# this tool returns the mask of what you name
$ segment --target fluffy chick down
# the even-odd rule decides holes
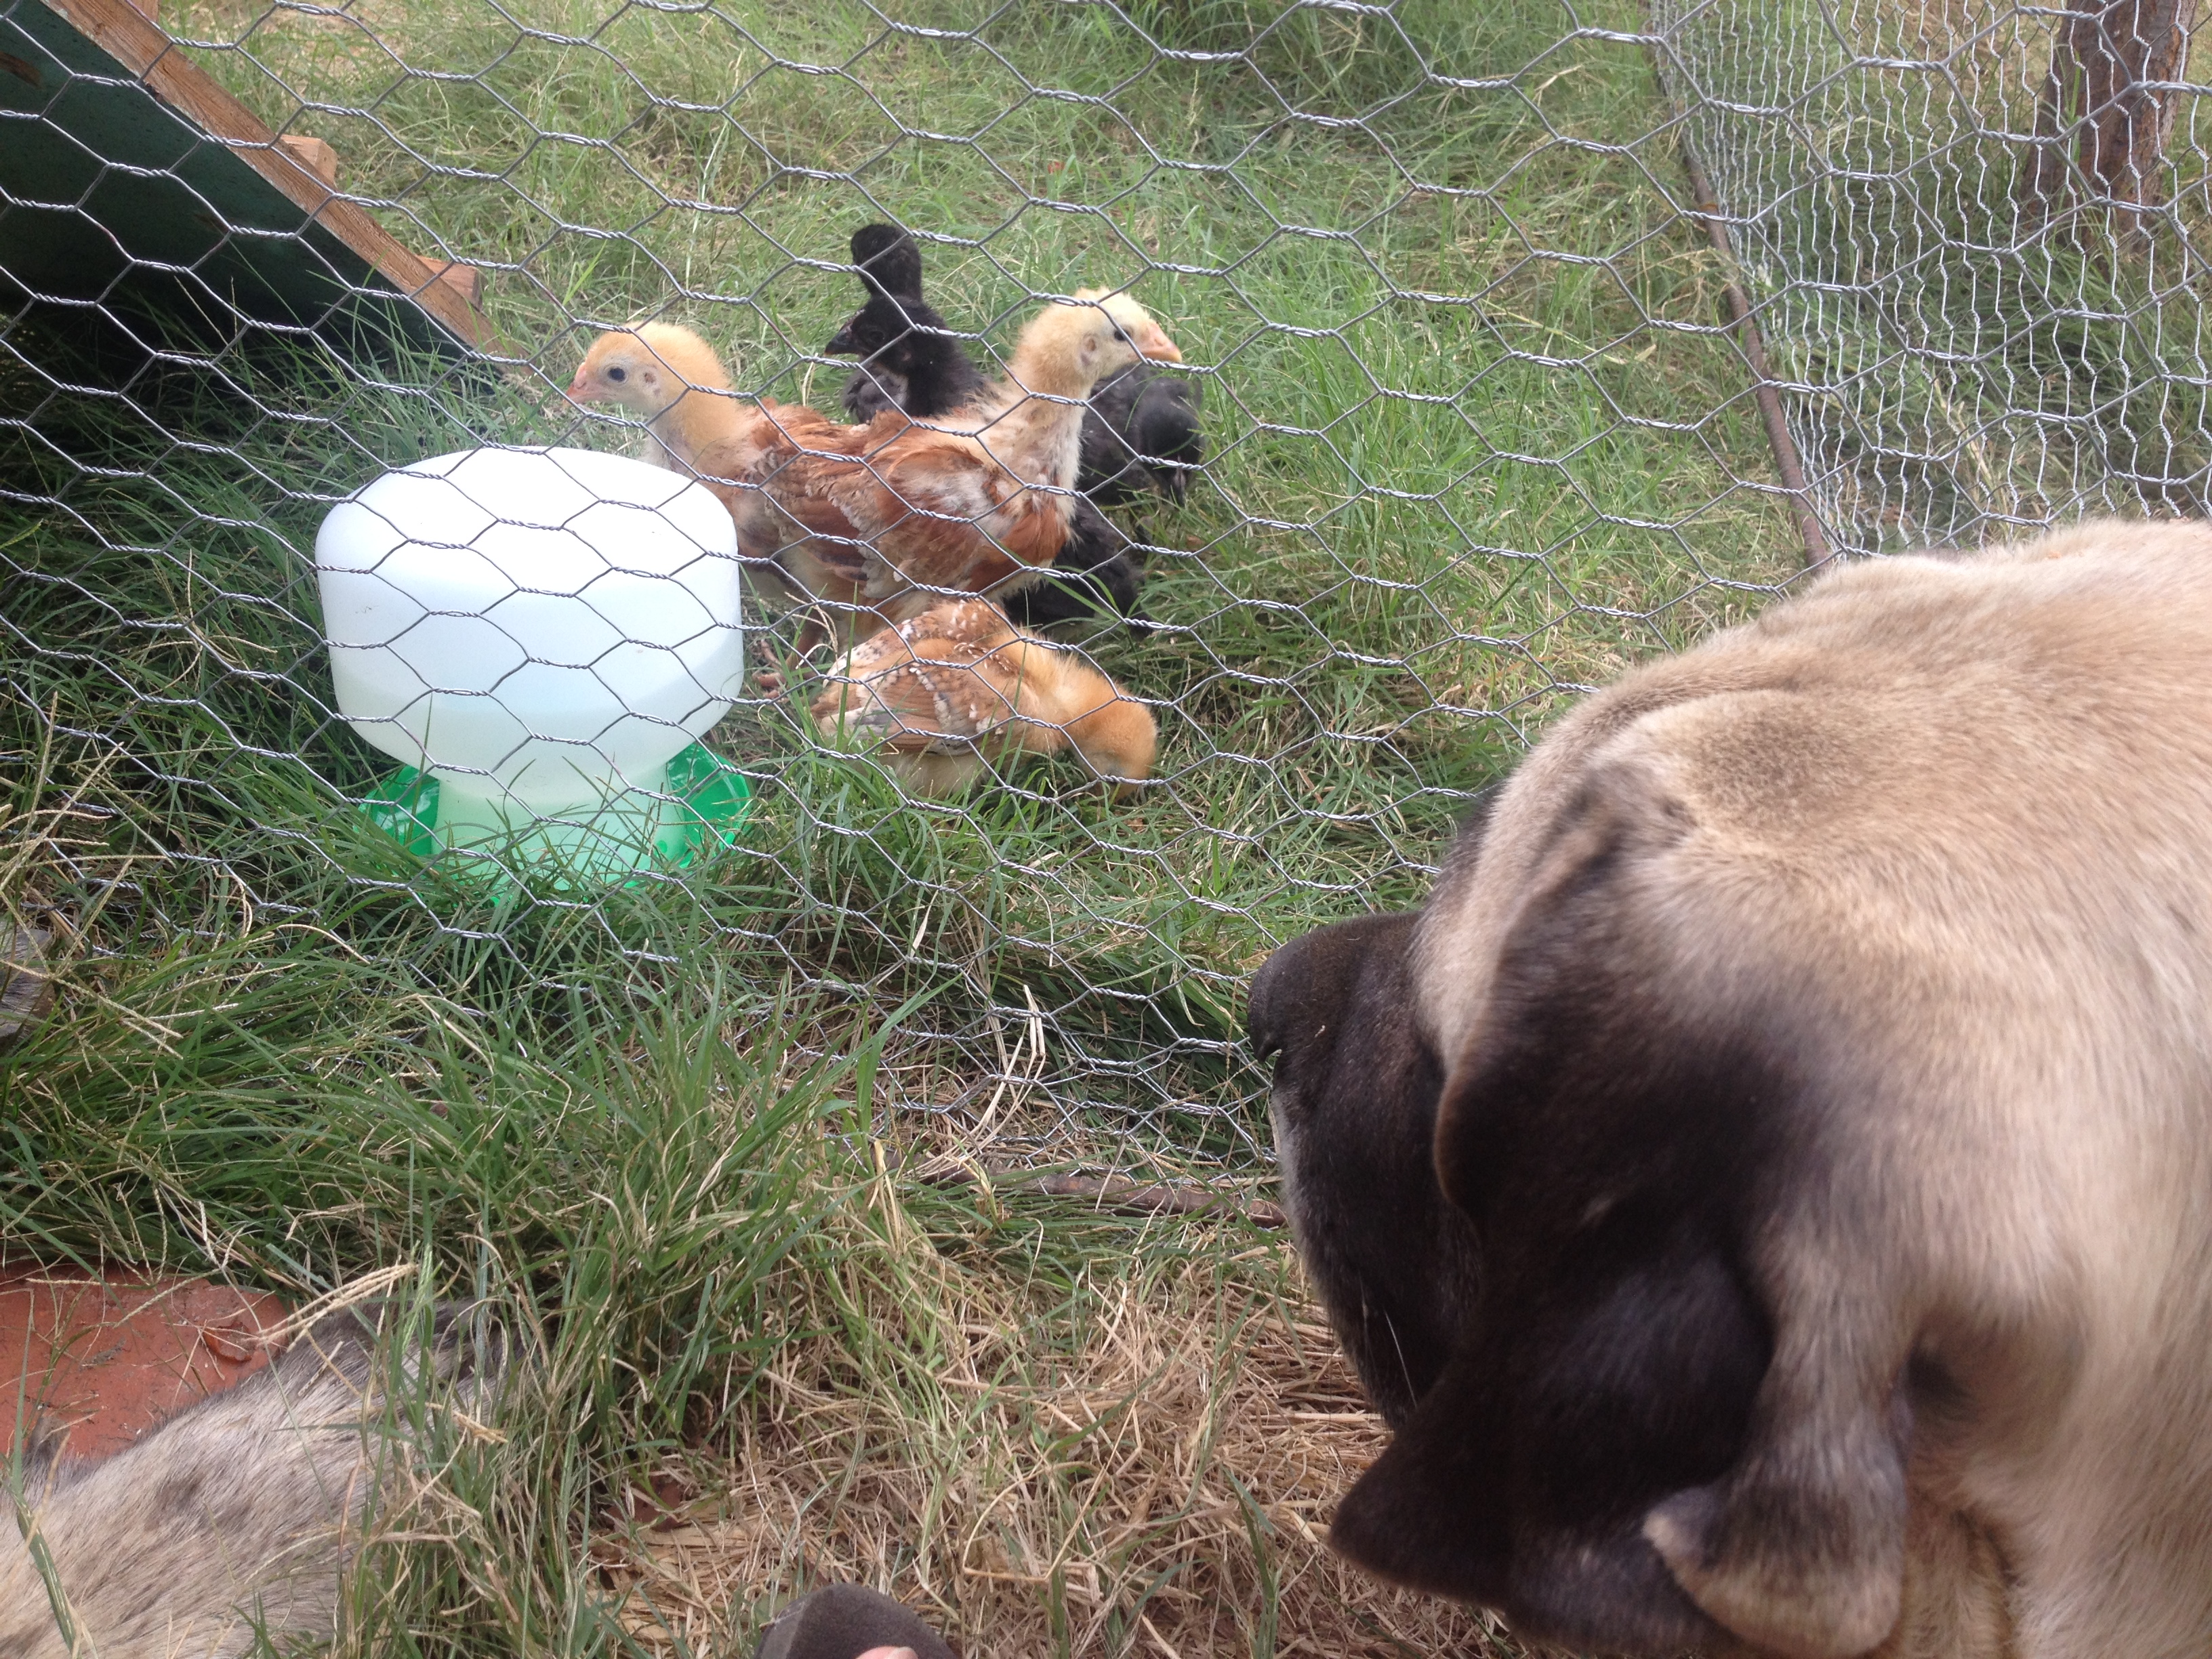
[[[939,799],[963,793],[994,769],[1029,756],[1051,756],[1072,746],[1093,773],[1122,793],[1150,775],[1158,744],[1152,711],[1078,653],[1019,628],[988,599],[966,599],[944,603],[878,631],[849,651],[830,671],[831,684],[811,704],[814,719],[833,742],[877,750],[907,788]]]

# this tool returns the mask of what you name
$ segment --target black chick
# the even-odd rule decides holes
[[[870,297],[861,309],[824,347],[824,355],[854,355],[863,358],[844,388],[843,404],[853,422],[862,423],[889,407],[927,420],[963,406],[988,383],[941,315],[921,297],[921,252],[910,235],[891,225],[864,225],[850,240],[853,259]],[[1143,570],[1137,546],[1094,503],[1126,498],[1149,486],[1182,499],[1184,473],[1172,464],[1157,475],[1124,435],[1100,415],[1100,395],[1095,392],[1083,425],[1081,461],[1070,538],[1045,580],[1010,597],[1007,610],[1016,621],[1035,627],[1110,609],[1141,628],[1146,621],[1136,603]],[[1170,404],[1190,416],[1188,382],[1153,376],[1151,384],[1177,390],[1178,397],[1146,396],[1147,383],[1126,374],[1109,383],[1125,422],[1133,412]],[[1193,415],[1178,453],[1194,466],[1202,453]]]
[[[921,251],[910,235],[889,223],[862,226],[851,238],[852,258],[870,299],[824,348],[825,356],[855,355],[864,359],[844,388],[844,404],[853,422],[863,422],[889,406],[926,420],[966,404],[986,381],[943,318],[923,297]],[[1094,389],[1084,423],[1078,489],[1100,504],[1113,504],[1149,490],[1184,500],[1188,472],[1204,460],[1194,383],[1139,363]]]
[[[1144,632],[1152,625],[1138,600],[1144,574],[1141,548],[1087,498],[1078,497],[1072,514],[1068,538],[1042,579],[1005,597],[1004,608],[1012,621],[1035,629],[1098,614],[1122,616],[1133,631]]]
[[[850,238],[852,258],[869,297],[864,307],[823,348],[824,356],[856,356],[863,359],[843,391],[843,404],[853,423],[863,424],[888,408],[928,420],[968,404],[988,384],[941,315],[921,299],[922,265],[920,247],[909,235],[893,226],[878,223],[862,227]]]
[[[1082,431],[1079,488],[1100,504],[1112,504],[1152,489],[1180,503],[1185,500],[1190,472],[1204,461],[1204,444],[1198,422],[1196,383],[1140,364],[1095,387]]]

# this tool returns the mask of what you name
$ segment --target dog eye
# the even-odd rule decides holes
[[[611,381],[617,383],[623,382],[627,378],[626,370],[620,367],[612,367],[606,372]]]

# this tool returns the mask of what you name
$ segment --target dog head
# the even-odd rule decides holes
[[[2202,1094],[2191,1067],[2207,1038],[2153,988],[2212,975],[2212,951],[2153,919],[2212,905],[2202,846],[2212,781],[2189,742],[2201,673],[2170,671],[2139,640],[2154,615],[2171,661],[2212,662],[2212,538],[2192,527],[2102,541],[2086,531],[2016,553],[1859,567],[1693,652],[1640,671],[1564,720],[1504,788],[1486,824],[1465,835],[1421,912],[1344,923],[1285,945],[1254,981],[1252,1036],[1277,1062],[1272,1100],[1288,1207],[1314,1281],[1395,1440],[1341,1503],[1332,1540],[1380,1577],[1498,1609],[1531,1636],[1608,1653],[1841,1655],[2008,1651],[2004,1546],[1948,1486],[1978,1401],[2059,1397],[2080,1358],[2079,1249],[2061,1231],[2102,1192],[2083,1138],[2108,1134],[2089,1107],[2123,1085],[2186,1163]],[[2056,767],[2086,781],[2055,813],[2046,787]]]
[[[1494,994],[1513,1013],[1486,1028],[1468,1059],[1449,1065],[1422,1009],[1423,935],[1435,911],[1364,919],[1316,931],[1274,953],[1252,986],[1251,1035],[1278,1062],[1271,1103],[1287,1206],[1308,1269],[1370,1395],[1399,1437],[1340,1508],[1332,1540],[1355,1561],[1394,1581],[1498,1607],[1531,1635],[1656,1654],[1721,1644],[1726,1635],[1682,1589],[1642,1530],[1654,1508],[1723,1477],[1741,1453],[1773,1338],[1745,1270],[1740,1197],[1757,1161],[1750,1103],[1788,1081],[1764,1055],[1688,1043],[1639,993],[1642,979],[1615,933],[1604,872],[1583,869],[1515,941]],[[1477,856],[1478,829],[1455,863]]]

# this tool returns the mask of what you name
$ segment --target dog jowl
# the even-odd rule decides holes
[[[1606,1652],[2033,1657],[2212,1652],[2212,534],[2198,527],[2096,525],[1993,554],[1899,558],[1837,571],[1747,626],[1631,675],[1559,723],[1462,841],[1422,910],[1325,927],[1279,950],[1252,986],[1251,1034],[1278,1068],[1272,1103],[1288,1206],[1310,1274],[1395,1442],[1342,1502],[1333,1539],[1352,1559],[1397,1582],[1493,1607],[1531,1635]]]

